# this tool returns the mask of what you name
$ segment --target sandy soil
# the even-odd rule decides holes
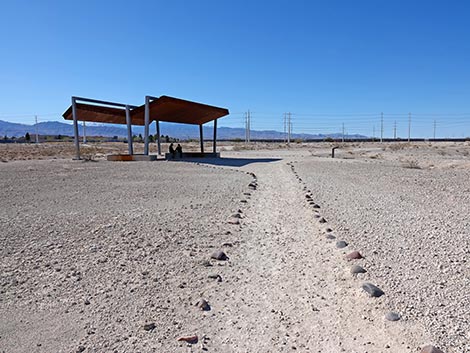
[[[204,352],[415,352],[430,342],[448,352],[470,352],[469,301],[468,173],[467,144],[456,145],[397,147],[386,145],[349,145],[337,150],[337,159],[327,158],[331,144],[316,144],[284,149],[225,152],[222,160],[208,160],[205,164],[181,162],[127,163],[70,161],[66,160],[17,161],[0,164],[2,195],[0,203],[1,248],[0,253],[0,351],[9,352]],[[370,298],[360,287],[367,280],[385,291],[381,298]],[[358,249],[366,258],[347,262],[345,254]],[[360,264],[369,272],[355,276],[350,273],[351,264]],[[224,250],[229,261],[210,259],[213,250]],[[383,317],[392,310],[402,315],[400,321],[390,322]],[[176,339],[197,335],[197,342],[185,343]],[[338,239],[350,243],[344,250],[334,246]],[[208,301],[208,311],[198,308],[200,298]],[[310,195],[320,208],[314,208],[305,195]],[[328,221],[320,224],[317,213]]]

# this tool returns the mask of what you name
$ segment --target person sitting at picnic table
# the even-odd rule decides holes
[[[183,156],[183,154],[182,147],[179,143],[176,148],[176,152],[178,152],[180,158],[184,157]]]
[[[173,146],[173,143],[171,143],[169,147],[169,153],[171,153],[172,158],[175,158],[175,150]]]

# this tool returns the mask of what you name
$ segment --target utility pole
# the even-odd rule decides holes
[[[250,133],[251,125],[251,114],[249,110],[246,112],[245,113],[245,143],[249,143],[251,139]]]
[[[287,143],[290,144],[291,134],[291,127],[292,129],[291,120],[291,113],[289,113],[291,112],[287,113],[288,119],[287,124],[289,125],[287,126],[288,128]]]
[[[286,113],[283,114],[284,130],[284,143],[288,142],[287,141],[287,122]]]
[[[397,126],[396,121],[394,121],[394,140],[396,140],[396,132]]]
[[[293,128],[293,124],[291,120],[290,122],[290,132],[292,135]]]
[[[380,141],[382,144],[383,140],[383,111],[381,114],[381,134]]]
[[[345,130],[344,123],[342,123],[342,143],[344,143]]]
[[[249,142],[248,141],[248,115],[246,111],[245,113],[245,143]]]
[[[38,131],[38,124],[37,115],[35,115],[35,124],[36,140],[36,144],[40,143],[39,142]]]
[[[251,141],[251,114],[249,110],[248,111],[248,143],[252,142]]]
[[[87,143],[86,134],[86,128],[85,121],[83,121],[83,144],[86,144]]]
[[[411,113],[409,113],[408,118],[408,143],[410,142],[411,130]]]
[[[375,125],[373,125],[373,141],[375,141]]]
[[[436,120],[434,120],[433,129],[433,140],[436,140]]]

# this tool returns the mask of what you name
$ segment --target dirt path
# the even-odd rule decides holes
[[[411,352],[416,350],[420,330],[406,322],[386,322],[383,318],[386,312],[381,298],[368,298],[360,288],[362,282],[349,273],[350,264],[344,259],[345,252],[335,248],[335,240],[326,240],[325,231],[328,225],[322,225],[313,217],[314,211],[306,201],[302,183],[297,180],[286,160],[280,162],[247,165],[242,169],[256,173],[259,185],[254,192],[244,212],[239,246],[231,250],[231,266],[224,268],[222,276],[228,280],[214,296],[218,296],[215,305],[220,311],[211,325],[218,332],[212,335],[210,345],[226,352],[284,352],[288,351],[333,352]]]

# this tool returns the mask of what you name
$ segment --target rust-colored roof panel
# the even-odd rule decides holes
[[[160,121],[190,124],[203,124],[230,114],[227,109],[208,105],[167,96],[163,96],[150,102],[149,106],[150,114],[150,122],[157,120]],[[89,104],[76,103],[77,115],[78,121],[85,121],[105,123],[126,124],[125,109],[116,108]],[[144,125],[145,105],[143,105],[131,110],[131,120],[133,125]],[[62,117],[68,120],[73,120],[72,113],[72,107],[69,107]]]
[[[161,97],[150,102],[149,106],[150,114],[150,120],[153,121],[155,120],[169,122],[191,124],[203,124],[230,114],[227,109],[181,99],[167,96],[161,96]],[[145,105],[142,105],[132,111],[132,118],[144,119]]]
[[[102,123],[122,124],[126,124],[126,116],[125,109],[121,108],[117,108],[90,104],[76,103],[77,120],[84,121]],[[73,120],[72,111],[72,107],[70,106],[63,115],[64,119],[69,120]],[[144,125],[144,120],[140,121],[136,119],[132,121],[133,125]]]

